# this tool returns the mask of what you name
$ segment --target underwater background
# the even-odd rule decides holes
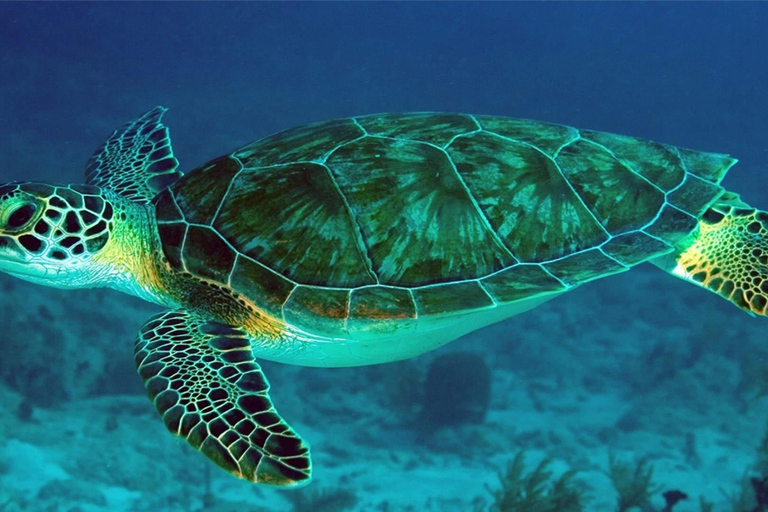
[[[411,361],[351,369],[311,369],[263,362],[278,410],[312,445],[315,468],[313,484],[293,492],[238,482],[166,432],[134,371],[133,342],[139,327],[158,307],[106,290],[59,291],[0,276],[0,511],[321,511],[677,511],[767,511],[768,469],[768,349],[765,320],[752,318],[715,296],[644,265],[628,273],[592,283],[525,314],[480,331]],[[183,171],[281,129],[326,119],[386,111],[450,111],[523,117],[642,137],[694,149],[728,153],[740,159],[723,183],[752,205],[768,209],[768,3],[370,3],[0,3],[0,181],[27,180],[82,182],[84,161],[114,129],[159,104],[171,109],[164,118]]]

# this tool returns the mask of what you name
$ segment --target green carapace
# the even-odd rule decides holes
[[[135,344],[135,362],[148,394],[168,428],[233,475],[254,482],[285,486],[303,485],[312,477],[309,447],[275,410],[258,358],[302,365],[330,367],[383,363],[422,354],[469,332],[518,314],[587,282],[650,261],[670,273],[719,294],[750,314],[765,315],[768,302],[768,214],[750,207],[719,184],[736,160],[725,155],[700,152],[628,137],[527,120],[477,115],[426,113],[366,115],[295,128],[261,139],[182,174],[161,118],[166,109],[158,107],[116,131],[91,157],[85,171],[85,184],[9,183],[0,187],[0,270],[23,279],[59,288],[108,286],[165,306],[167,311],[146,321]]]

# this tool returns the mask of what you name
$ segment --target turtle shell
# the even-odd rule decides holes
[[[612,274],[673,250],[676,243],[695,228],[699,216],[724,192],[718,183],[735,160],[725,155],[696,152],[634,138],[521,119],[432,113],[376,115],[337,120],[292,129],[264,138],[191,171],[155,198],[158,230],[166,257],[174,268],[230,288],[270,315],[307,331],[330,336],[341,336],[415,321],[424,316],[439,318],[565,291],[586,281]]]

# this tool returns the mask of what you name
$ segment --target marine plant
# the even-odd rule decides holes
[[[735,512],[760,512],[768,510],[768,425],[766,431],[756,450],[756,459],[747,469],[742,476],[735,491],[730,492],[722,491],[730,503],[730,511]]]
[[[700,496],[699,502],[700,508],[700,512],[713,512],[714,508],[714,504],[713,503],[706,500],[702,497]]]
[[[650,505],[650,499],[655,487],[652,482],[653,474],[653,468],[644,458],[638,459],[633,462],[623,461],[611,454],[609,458],[609,476],[618,495],[617,512],[624,512],[634,507],[642,508]]]
[[[493,501],[487,512],[579,512],[583,510],[584,493],[574,485],[573,481],[576,471],[567,471],[554,481],[552,479],[553,474],[548,468],[551,462],[551,458],[545,458],[529,473],[525,473],[525,458],[521,450],[508,464],[506,471],[499,475],[501,485],[498,489],[492,492]]]

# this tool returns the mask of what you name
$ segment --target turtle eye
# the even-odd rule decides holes
[[[6,225],[7,228],[12,229],[19,229],[25,226],[33,217],[37,209],[36,205],[32,203],[28,203],[19,207],[12,212],[8,218]]]

